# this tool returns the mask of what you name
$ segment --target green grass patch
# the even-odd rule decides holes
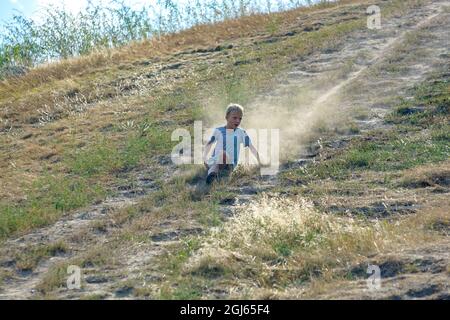
[[[0,203],[0,239],[4,239],[15,233],[32,229],[37,227],[41,227],[55,221],[62,215],[71,210],[79,208],[89,204],[96,200],[104,198],[107,193],[100,185],[83,177],[63,176],[56,176],[48,175],[38,179],[33,185],[28,195],[28,199],[19,204],[14,204]]]
[[[386,121],[394,126],[389,130],[369,132],[362,137],[353,140],[347,148],[336,152],[327,160],[319,162],[309,167],[290,171],[282,174],[283,181],[287,184],[296,183],[304,183],[318,179],[347,179],[350,175],[367,170],[382,172],[397,171],[408,169],[428,163],[436,163],[447,160],[450,156],[450,140],[449,109],[450,95],[448,79],[437,77],[437,80],[427,81],[413,89],[416,97],[410,101],[401,101],[391,114],[387,116]]]
[[[394,112],[389,115],[386,119],[387,123],[402,124],[423,127],[429,127],[430,125],[442,123],[444,120],[447,124],[450,111],[450,79],[442,78],[437,80],[425,82],[415,87],[415,95],[413,100],[404,100],[399,103]]]
[[[201,297],[201,291],[198,286],[192,284],[193,280],[192,277],[186,277],[182,275],[182,268],[185,263],[200,246],[200,238],[191,236],[182,240],[180,244],[170,250],[159,259],[160,269],[166,271],[171,283],[176,282],[177,286],[172,286],[167,283],[162,283],[158,298],[165,300],[192,299],[197,299]]]
[[[82,150],[76,151],[72,154],[67,156],[67,165],[70,169],[71,173],[85,177],[91,177],[97,175],[104,175],[132,168],[137,165],[142,158],[149,153],[152,140],[144,136],[139,136],[133,135],[125,140],[124,146],[117,145],[105,139],[101,139],[93,145]],[[152,135],[153,140],[157,141],[159,140]]]

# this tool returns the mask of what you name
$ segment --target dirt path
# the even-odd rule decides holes
[[[13,270],[14,276],[1,286],[0,298],[19,299],[30,297],[36,292],[35,288],[52,265],[83,253],[93,245],[99,245],[107,242],[108,238],[115,229],[114,224],[109,214],[115,210],[132,206],[136,204],[145,196],[157,189],[153,172],[132,172],[134,184],[119,186],[115,195],[100,203],[79,211],[72,215],[64,217],[54,224],[17,238],[7,241],[0,250],[0,255],[2,259],[0,263],[2,270]],[[34,270],[24,269],[17,269],[17,255],[30,248],[44,244],[49,245],[64,242],[70,249],[51,258],[43,257]]]
[[[450,23],[450,14],[442,8],[448,1],[431,1],[430,3],[409,13],[384,21],[380,31],[361,30],[348,35],[347,39],[341,39],[333,50],[325,50],[295,62],[292,70],[280,79],[282,84],[253,103],[254,108],[261,105],[281,105],[289,96],[308,91],[310,101],[302,101],[293,114],[302,114],[302,121],[317,118],[317,112],[334,112],[343,115],[356,106],[368,110],[369,118],[362,120],[355,120],[362,131],[381,127],[383,117],[389,110],[391,100],[403,95],[412,87],[425,79],[428,74],[441,68],[448,58],[449,39],[447,27]],[[114,228],[110,228],[105,232],[92,232],[92,225],[104,223],[110,219],[108,213],[117,208],[132,206],[155,189],[154,178],[149,172],[137,172],[135,185],[121,188],[119,195],[61,220],[51,226],[40,229],[17,239],[7,241],[0,249],[0,269],[13,275],[1,284],[0,299],[20,299],[37,297],[35,288],[53,265],[81,254],[93,245],[106,243]],[[155,236],[152,243],[139,243],[114,254],[121,259],[121,268],[128,271],[128,279],[140,279],[143,268],[151,265],[153,258],[163,252],[168,244],[178,240],[191,231],[173,230],[169,227],[166,231]],[[98,293],[104,298],[131,298],[132,290],[125,285],[117,290],[117,283],[127,279],[118,279],[106,270],[98,270],[99,274],[86,279],[87,285],[82,292],[58,291],[58,298],[76,298],[89,293]],[[18,252],[39,244],[49,244],[64,241],[71,249],[62,255],[42,259],[33,271],[17,270],[15,257]],[[221,210],[224,216],[232,215],[237,204],[248,201],[261,192],[268,191],[277,185],[277,176],[258,179],[253,186],[240,188],[238,198],[222,201]],[[320,158],[320,145],[304,145],[296,160],[283,164],[282,170],[303,166]],[[340,135],[325,143],[332,143],[341,148],[352,136]],[[335,98],[339,104],[334,103],[332,110],[318,110],[310,107],[326,103]],[[293,116],[289,126],[296,126],[299,119]],[[390,68],[393,55],[395,68]],[[155,278],[161,276],[155,271]],[[423,39],[424,34],[431,35]],[[448,262],[448,255],[443,257]]]

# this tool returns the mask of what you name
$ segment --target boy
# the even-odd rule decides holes
[[[249,137],[245,131],[239,127],[242,120],[244,110],[243,107],[237,104],[230,104],[226,111],[226,117],[227,124],[223,127],[216,128],[212,136],[206,145],[203,159],[206,159],[213,143],[216,143],[212,156],[209,160],[204,162],[205,165],[208,170],[208,175],[206,181],[207,184],[211,184],[214,179],[216,179],[220,171],[225,170],[233,170],[237,165],[239,158],[239,153],[241,144],[249,148],[258,161],[259,166],[260,164],[260,158],[256,149],[252,144]]]

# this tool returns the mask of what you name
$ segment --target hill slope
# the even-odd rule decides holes
[[[0,250],[0,298],[79,298],[102,299],[133,298],[352,298],[449,298],[449,255],[448,227],[449,157],[449,8],[444,1],[417,1],[350,1],[273,15],[252,17],[211,26],[203,26],[151,43],[136,44],[110,54],[103,53],[37,69],[22,78],[7,80],[0,85],[1,125],[1,154],[0,230],[3,241]],[[202,118],[209,126],[220,124],[224,107],[232,101],[245,105],[244,128],[280,128],[283,141],[279,175],[261,178],[255,168],[247,168],[207,189],[203,187],[204,168],[193,165],[176,167],[170,160],[172,130],[180,127],[192,130],[194,121]],[[369,30],[366,26],[366,7],[376,3],[382,8],[382,30]],[[81,289],[68,291],[66,284],[68,265],[81,266],[83,280]],[[369,290],[366,283],[368,263],[380,266],[382,285],[379,290]]]

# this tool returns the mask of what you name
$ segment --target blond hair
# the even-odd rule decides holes
[[[241,105],[232,103],[233,104],[228,105],[227,109],[226,110],[226,118],[228,118],[228,115],[232,112],[240,112],[243,116],[244,110],[244,109]]]

